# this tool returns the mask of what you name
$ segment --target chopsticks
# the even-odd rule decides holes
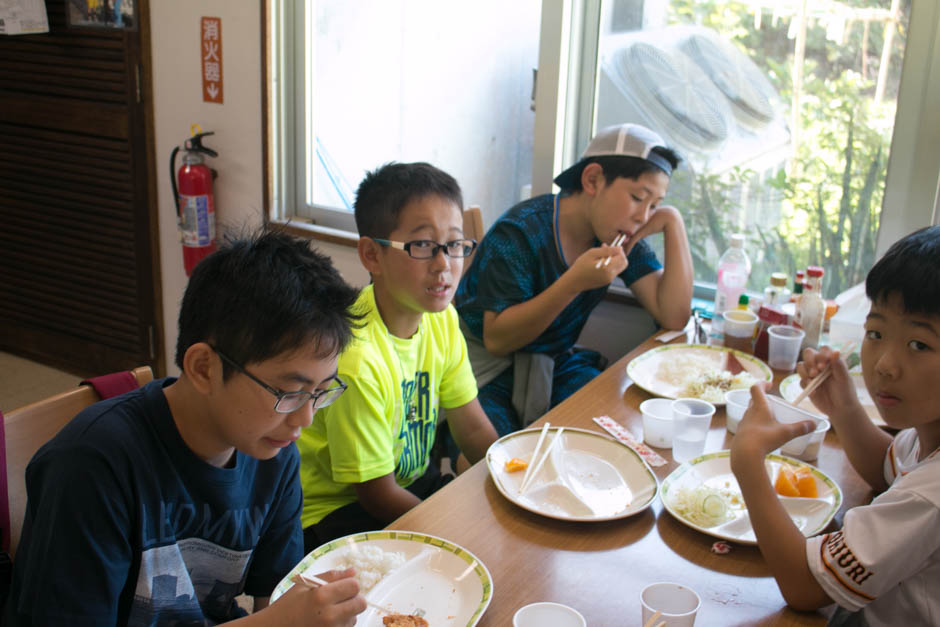
[[[296,584],[302,585],[308,588],[316,588],[322,586],[328,585],[328,582],[314,575],[306,575],[302,573],[297,573],[290,579]],[[395,613],[388,609],[366,599],[367,605],[381,612],[388,614]]]
[[[792,401],[792,405],[797,406],[822,384],[831,374],[832,370],[830,362],[817,376],[812,379],[804,390]],[[840,359],[843,354],[850,355],[855,350],[856,342],[851,342],[844,347],[843,351],[840,351]]]
[[[610,246],[613,247],[620,246],[624,242],[626,238],[626,234],[620,233],[613,241]],[[600,269],[602,265],[606,267],[609,264],[611,257],[609,256],[602,260],[598,260],[595,266],[596,269]]]
[[[555,445],[559,440],[563,433],[565,427],[559,427],[554,438],[540,458],[539,456],[539,450],[550,423],[546,423],[542,430],[531,461],[519,490],[519,495],[522,496],[526,490],[531,484],[532,479],[537,475],[545,461],[549,456]],[[533,471],[530,474],[529,470]]]
[[[654,614],[647,620],[643,627],[654,627],[654,622],[656,627],[661,627],[665,625],[665,621],[661,621],[658,623],[655,622],[661,617],[662,613],[660,610],[656,610]]]

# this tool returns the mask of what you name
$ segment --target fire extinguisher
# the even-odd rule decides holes
[[[204,156],[217,157],[218,153],[202,144],[202,139],[215,132],[202,132],[198,125],[193,125],[191,131],[193,136],[185,141],[182,163],[177,173],[175,167],[177,154],[180,149],[179,145],[172,150],[170,161],[171,179],[175,201],[186,275],[190,276],[196,265],[216,249],[214,199],[212,186],[218,172],[204,164]]]

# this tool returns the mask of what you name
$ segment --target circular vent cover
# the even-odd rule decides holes
[[[743,53],[727,42],[696,33],[691,35],[683,41],[680,47],[713,82],[732,104],[732,110],[737,118],[745,127],[756,130],[765,126],[773,120],[775,115],[771,99],[773,89],[763,72]]]
[[[698,150],[715,151],[729,136],[727,105],[718,91],[692,64],[665,50],[645,42],[635,42],[617,51],[612,59],[615,72],[611,75],[621,82],[620,89],[638,101],[644,112],[661,124],[664,131]]]

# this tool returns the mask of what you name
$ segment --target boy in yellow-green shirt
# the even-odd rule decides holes
[[[497,435],[476,399],[477,389],[452,301],[466,258],[477,244],[463,237],[462,193],[452,176],[426,163],[390,163],[366,175],[357,192],[355,215],[360,238],[357,250],[374,283],[363,290],[353,309],[363,319],[354,339],[339,359],[338,374],[350,387],[336,403],[320,411],[298,441],[304,497],[302,520],[306,552],[345,534],[382,528],[424,499],[449,480],[429,461],[438,423],[439,408],[445,409],[450,430],[470,463],[480,460]]]

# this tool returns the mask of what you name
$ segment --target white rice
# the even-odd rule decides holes
[[[657,370],[657,378],[671,385],[678,387],[684,386],[691,377],[696,377],[702,373],[715,370],[720,366],[719,360],[706,355],[690,353],[680,353],[676,355],[671,355],[662,359]]]
[[[349,548],[342,556],[337,564],[337,568],[355,568],[357,572],[356,578],[359,582],[362,592],[366,592],[372,588],[383,578],[392,571],[405,563],[406,559],[404,553],[385,551],[376,546],[362,545]]]

